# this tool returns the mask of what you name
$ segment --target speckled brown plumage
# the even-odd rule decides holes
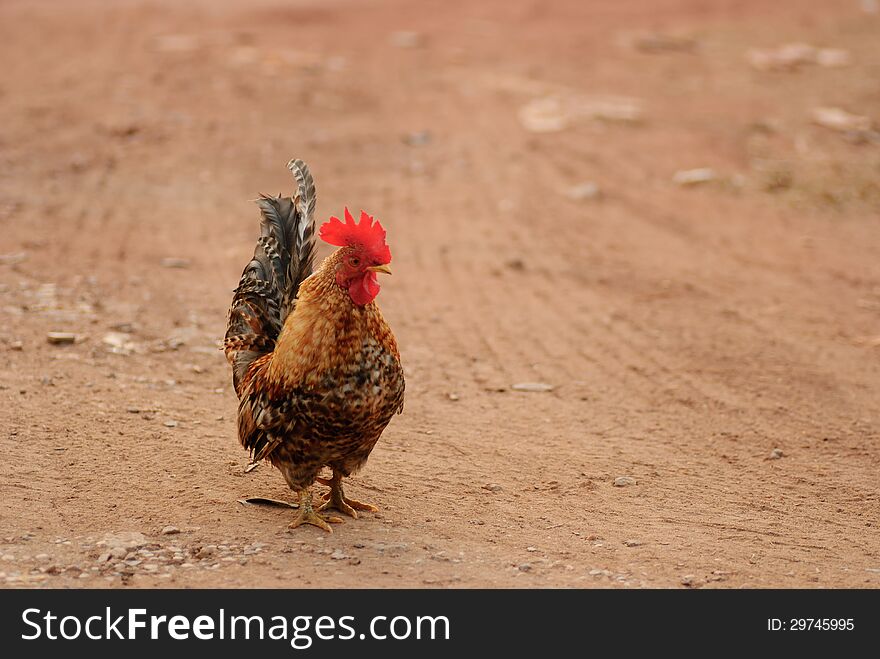
[[[296,259],[314,253],[314,226],[303,228],[300,223],[312,224],[310,209],[314,207],[314,198],[302,202],[302,196],[315,193],[300,186],[295,199],[262,198],[263,232],[253,259],[245,270],[231,308],[225,348],[239,400],[238,425],[240,443],[252,452],[254,460],[266,459],[281,471],[290,487],[298,493],[311,486],[323,466],[328,466],[341,476],[347,476],[361,468],[393,415],[403,410],[404,378],[396,340],[374,300],[364,305],[357,304],[339,282],[338,272],[350,264],[357,246],[339,247],[310,276]],[[308,235],[311,244],[291,244],[290,236]],[[305,171],[304,179],[311,180],[304,163],[291,168]]]

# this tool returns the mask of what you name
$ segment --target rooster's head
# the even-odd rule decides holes
[[[329,244],[341,247],[337,261],[336,280],[337,284],[348,291],[353,302],[361,307],[374,300],[380,289],[375,273],[391,273],[389,266],[391,259],[390,249],[385,241],[386,233],[378,220],[374,221],[373,217],[362,211],[359,222],[355,222],[347,207],[344,211],[345,222],[334,216],[320,227],[319,234],[320,238]]]

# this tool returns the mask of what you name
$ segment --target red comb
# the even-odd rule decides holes
[[[358,246],[364,249],[372,258],[382,265],[391,262],[390,250],[385,242],[386,232],[377,219],[374,223],[372,216],[361,210],[360,220],[357,224],[347,208],[344,208],[345,223],[335,216],[320,226],[319,233],[320,238],[331,245],[342,246]]]

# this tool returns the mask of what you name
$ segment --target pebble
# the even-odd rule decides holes
[[[600,189],[597,183],[589,181],[574,186],[568,189],[566,193],[567,197],[575,201],[584,201],[598,198],[600,195]]]
[[[169,421],[165,421],[163,425],[166,427],[173,428],[178,426],[178,422],[175,420],[167,420]]]
[[[334,560],[343,560],[351,557],[340,549],[336,549],[330,554],[330,558]]]
[[[530,546],[526,548],[527,553],[528,552],[536,552],[537,550],[537,548],[533,546]]]
[[[854,131],[870,131],[872,123],[869,117],[852,114],[840,108],[832,107],[816,107],[811,113],[813,121],[818,125],[834,130],[843,132]]]
[[[785,456],[782,450],[778,448],[775,448],[770,452],[769,459],[779,459]]]
[[[148,544],[148,540],[142,533],[129,531],[113,533],[107,534],[95,545],[101,547],[106,546],[111,548],[134,549]]]
[[[642,33],[634,36],[631,41],[632,47],[640,51],[648,53],[677,52],[690,52],[694,51],[697,45],[696,41],[692,38],[685,36],[671,34],[655,33]]]
[[[49,332],[47,335],[47,340],[50,344],[57,345],[67,345],[75,343],[77,336],[76,334],[67,332]]]
[[[12,341],[10,344],[10,349],[14,351],[22,351],[23,349],[23,345],[22,341]]]
[[[696,577],[690,574],[689,575],[685,575],[681,578],[680,583],[685,586],[690,586],[694,585]]]
[[[430,143],[431,139],[431,134],[428,130],[423,130],[407,134],[404,138],[405,143],[411,146],[421,146]]]
[[[633,477],[627,476],[622,476],[615,478],[613,485],[616,487],[624,487],[626,486],[635,485],[637,481]]]
[[[190,259],[171,257],[166,257],[161,260],[161,266],[167,268],[185,269],[190,267],[191,263]]]
[[[178,53],[190,52],[198,48],[199,44],[197,37],[185,34],[169,34],[156,37],[154,44],[156,50],[161,52]]]
[[[130,338],[129,335],[121,332],[108,332],[102,338],[102,343],[108,347],[109,351],[114,354],[127,355],[131,354],[137,346]]]
[[[821,66],[829,68],[838,68],[847,66],[852,62],[848,51],[842,49],[830,48],[819,50],[816,57],[816,62]]]
[[[134,333],[136,328],[135,324],[131,322],[119,322],[111,325],[111,329],[115,331],[124,333],[129,334]]]
[[[848,66],[851,62],[849,51],[837,48],[817,48],[809,44],[799,43],[784,44],[776,49],[752,49],[748,51],[746,57],[752,67],[760,71],[793,71],[804,65],[817,64],[822,67],[837,68]]]
[[[499,492],[503,490],[502,486],[494,483],[490,483],[483,486],[481,488],[493,492]]]
[[[532,565],[528,563],[523,563],[519,565],[518,564],[517,569],[522,572],[528,572],[532,570]]]
[[[25,261],[28,257],[27,253],[23,252],[19,252],[17,253],[12,253],[4,254],[0,255],[0,264],[8,265],[15,264]]]
[[[390,34],[390,44],[399,48],[415,48],[423,44],[423,39],[420,33],[413,31],[397,31]]]
[[[570,114],[563,108],[559,99],[548,97],[533,100],[519,110],[518,117],[521,124],[527,131],[535,133],[548,133],[562,131],[567,127],[571,119]]]
[[[684,187],[699,185],[714,181],[716,178],[716,174],[713,169],[707,167],[688,170],[681,170],[676,172],[673,177],[673,182]]]
[[[180,529],[172,525],[168,525],[162,529],[161,534],[164,535],[171,535],[180,533]]]
[[[207,545],[200,548],[195,554],[195,558],[200,559],[204,559],[209,558],[215,555],[217,548],[215,545]]]
[[[447,398],[451,401],[458,401],[460,398],[458,394],[454,393],[449,393]]]
[[[644,543],[640,541],[636,540],[626,540],[622,543],[628,547],[635,547],[642,546]]]
[[[526,392],[549,392],[554,389],[553,385],[545,383],[533,382],[527,382],[525,383],[519,383],[511,385],[511,389],[515,391]]]

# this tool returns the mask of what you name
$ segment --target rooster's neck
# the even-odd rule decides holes
[[[363,306],[355,305],[347,292],[336,283],[334,255],[330,255],[320,268],[302,283],[294,310],[286,319],[270,361],[267,366],[270,379],[281,385],[314,388],[329,374],[342,370],[346,364],[359,359],[365,340],[374,338],[397,353],[396,343],[376,303],[371,302]]]

